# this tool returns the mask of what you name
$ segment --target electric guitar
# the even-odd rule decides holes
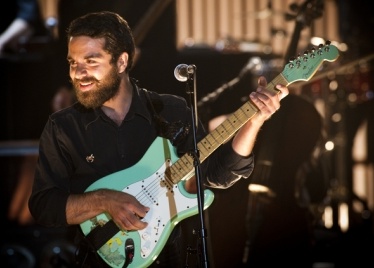
[[[185,181],[191,178],[194,174],[194,163],[192,158],[188,153],[178,158],[175,149],[167,139],[157,137],[140,161],[130,168],[105,176],[88,187],[85,192],[104,188],[108,188],[128,193],[134,196],[144,205],[151,208],[143,220],[149,223],[144,230],[132,231],[123,231],[119,229],[108,214],[104,213],[84,222],[80,226],[85,236],[92,241],[100,257],[111,267],[132,267],[137,268],[150,266],[159,255],[167,241],[174,227],[182,220],[197,214],[198,210],[197,195],[188,193],[184,187]],[[288,85],[297,81],[307,81],[313,76],[324,61],[333,62],[339,57],[339,50],[328,42],[324,45],[320,45],[285,64],[284,70],[267,85],[267,89],[279,93],[275,86],[279,84]],[[226,142],[247,122],[258,112],[258,108],[249,100],[232,114],[220,125],[198,143],[201,163],[208,158],[218,147]],[[207,208],[213,203],[214,193],[208,189],[204,189],[203,208]]]

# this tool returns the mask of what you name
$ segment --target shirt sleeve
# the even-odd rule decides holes
[[[252,152],[248,157],[244,157],[236,153],[232,148],[230,139],[230,141],[220,146],[210,157],[206,164],[205,171],[205,185],[209,187],[216,188],[228,188],[230,187],[241,178],[248,178],[251,174],[254,168],[254,157]]]
[[[59,135],[58,130],[53,121],[49,119],[42,133],[39,144],[39,157],[34,178],[33,188],[31,196],[29,199],[29,208],[32,215],[37,222],[45,226],[58,227],[67,226],[66,213],[66,205],[69,193],[69,165],[65,158],[58,140]]]

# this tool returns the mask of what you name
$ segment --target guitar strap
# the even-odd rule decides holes
[[[86,237],[86,238],[90,243],[93,248],[97,250],[101,248],[105,243],[117,233],[118,233],[119,229],[117,225],[115,224],[113,220],[108,221],[105,225],[99,225],[90,232]]]
[[[148,102],[148,107],[150,110],[156,123],[157,132],[159,136],[167,139],[175,146],[176,146],[185,140],[189,132],[190,126],[186,124],[181,121],[171,122],[171,123],[166,120],[156,111],[155,106],[161,111],[160,107],[159,107],[162,102],[160,96],[157,94],[152,94],[154,99],[151,98],[151,94],[147,90],[143,88],[142,91],[145,95]]]

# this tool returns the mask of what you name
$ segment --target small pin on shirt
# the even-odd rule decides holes
[[[95,158],[93,154],[92,154],[88,156],[87,155],[86,160],[87,162],[92,163],[93,162]]]

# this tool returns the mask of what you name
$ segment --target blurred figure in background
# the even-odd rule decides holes
[[[35,33],[36,29],[40,23],[40,16],[38,2],[35,0],[11,0],[6,3],[7,8],[2,8],[0,12],[0,54],[8,51],[13,52],[17,51],[20,40],[20,38],[27,39],[29,38]],[[4,2],[1,3],[5,6]]]
[[[20,165],[19,170],[18,182],[15,190],[12,196],[8,213],[8,219],[22,226],[28,225],[34,223],[34,222],[28,208],[27,202],[30,195],[37,161],[38,155],[31,155],[33,154],[24,156],[22,160]],[[75,100],[74,92],[71,88],[65,87],[60,87],[56,92],[53,98],[50,103],[52,112],[56,112],[69,106],[72,105]]]
[[[7,113],[11,112],[12,104],[9,103],[13,97],[11,93],[13,84],[12,76],[13,72],[12,68],[18,68],[23,62],[26,56],[26,50],[30,47],[30,43],[33,38],[38,35],[42,35],[45,31],[37,0],[8,0],[2,2],[3,6],[0,10],[0,80],[2,84],[0,92],[0,99],[2,103],[0,110],[0,122],[4,125],[6,130],[0,132],[0,139],[6,139],[11,138],[13,132],[10,128],[11,123],[7,123],[11,120],[12,115]]]

